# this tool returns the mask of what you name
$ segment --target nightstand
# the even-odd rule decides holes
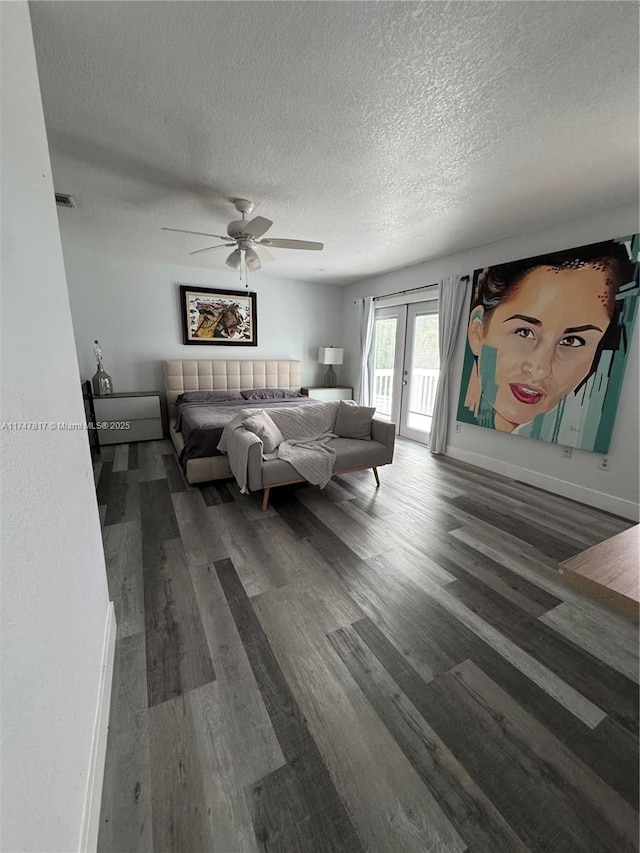
[[[164,438],[160,398],[160,392],[136,392],[118,393],[101,397],[94,397],[96,421],[99,426],[99,439],[101,445],[142,441]]]
[[[314,399],[322,401],[347,400],[353,399],[353,388],[346,386],[327,387],[321,386],[315,387],[301,387],[301,393]]]

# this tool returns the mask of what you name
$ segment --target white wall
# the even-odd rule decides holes
[[[109,605],[97,506],[86,432],[0,430],[2,591],[0,603],[1,643],[1,794],[0,845],[4,851],[74,851],[79,850],[103,659],[103,649]],[[84,416],[50,166],[27,2],[0,3],[2,85],[1,190],[2,220],[1,421],[82,422]]]
[[[638,519],[639,419],[638,322],[635,329],[609,454],[610,468],[606,473],[597,468],[602,456],[574,449],[571,460],[562,458],[561,447],[460,423],[460,432],[455,431],[458,399],[468,317],[463,317],[454,364],[447,454],[554,492],[634,519]],[[546,229],[514,237],[384,275],[363,280],[346,287],[343,297],[345,335],[355,318],[354,299],[366,295],[378,295],[434,283],[444,276],[470,274],[479,267],[638,232],[638,206],[625,206],[583,219],[557,224]],[[348,340],[345,356],[345,375],[353,381],[357,374],[358,342],[356,334]]]
[[[257,292],[258,347],[183,345],[178,284],[191,284],[217,288],[244,289],[237,272],[157,263],[145,257],[135,258],[119,256],[108,232],[103,231],[101,238],[110,251],[101,253],[88,245],[86,222],[80,229],[80,211],[64,212],[61,217],[62,239],[79,363],[83,377],[90,378],[96,369],[92,346],[96,337],[103,347],[105,368],[112,377],[115,390],[163,390],[161,361],[166,358],[235,359],[298,359],[302,361],[302,384],[315,384],[326,368],[319,367],[317,360],[319,345],[342,345],[341,289],[328,285],[299,282],[271,277],[268,270],[250,274],[250,290]]]

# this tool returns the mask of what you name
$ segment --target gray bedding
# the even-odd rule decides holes
[[[225,425],[244,409],[263,409],[267,411],[277,408],[294,407],[318,403],[307,396],[277,400],[233,401],[212,403],[208,402],[183,402],[178,407],[178,416],[175,426],[176,432],[181,432],[184,443],[184,447],[180,455],[180,462],[183,466],[191,459],[222,455],[217,449]]]

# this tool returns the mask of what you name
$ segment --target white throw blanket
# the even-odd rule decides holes
[[[332,401],[302,407],[282,408],[267,411],[282,433],[284,440],[273,454],[265,455],[266,459],[279,458],[291,464],[300,475],[309,482],[323,487],[331,479],[336,452],[325,444],[336,436],[333,431],[339,402]],[[249,444],[245,441],[241,442],[234,438],[235,431],[242,427],[244,420],[256,412],[255,408],[242,411],[225,426],[217,449],[228,455],[230,467],[243,493],[247,493],[247,472]]]

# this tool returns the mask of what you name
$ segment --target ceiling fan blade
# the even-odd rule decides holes
[[[228,236],[213,234],[202,232],[196,232],[182,229],[172,228],[166,228],[164,227],[160,230],[169,231],[183,233],[192,234],[200,236],[206,236],[215,237],[219,239],[226,240],[228,239]]]
[[[262,241],[261,240],[262,245],[271,247],[295,249],[310,250],[322,250],[324,247],[324,243],[289,239],[267,239]]]
[[[264,245],[259,244],[255,244],[255,250],[262,263],[266,263],[275,261],[274,256],[268,251]]]
[[[224,243],[222,244],[218,244],[214,246],[208,247],[187,253],[190,255],[194,255],[212,250],[218,248],[226,246],[232,246],[236,244],[230,243]]]
[[[258,216],[247,222],[243,228],[243,232],[248,235],[255,238],[261,237],[273,224],[273,222],[266,218]]]
[[[229,255],[225,262],[229,266],[234,269],[238,269],[240,267],[241,259],[240,249],[237,249]]]
[[[260,259],[256,251],[251,248],[247,248],[245,251],[245,263],[248,270],[252,271],[256,271],[261,269],[261,264]]]

